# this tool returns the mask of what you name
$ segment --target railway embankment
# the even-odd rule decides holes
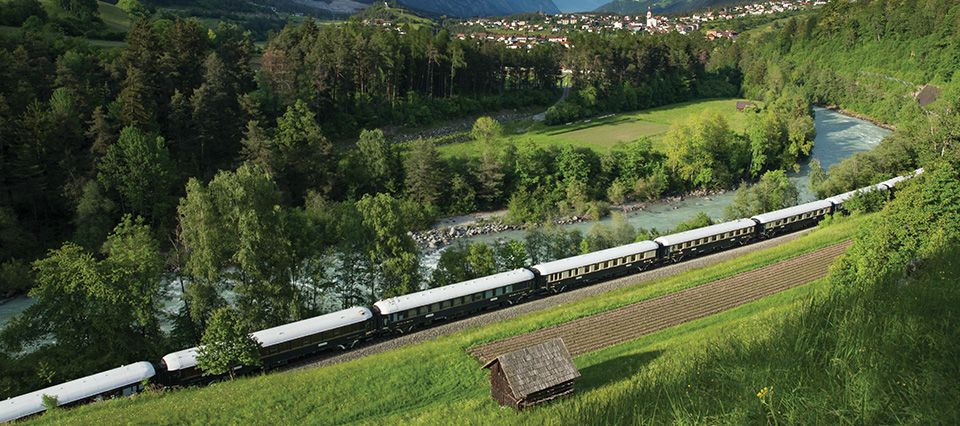
[[[88,405],[69,410],[58,410],[37,420],[58,424],[81,424],[144,421],[156,423],[301,423],[338,424],[388,418],[396,420],[434,414],[458,407],[453,415],[466,413],[464,403],[474,408],[489,399],[488,379],[473,357],[466,352],[468,348],[527,334],[694,288],[811,253],[851,238],[863,219],[848,218],[815,230],[793,234],[710,256],[583,288],[481,315],[295,366],[294,370],[243,378],[206,387],[148,392],[129,398]],[[779,306],[803,297],[802,286],[710,317],[721,317],[757,304]]]

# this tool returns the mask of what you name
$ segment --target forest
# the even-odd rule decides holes
[[[453,251],[447,267],[429,277],[420,270],[418,247],[407,232],[427,226],[438,216],[507,207],[515,223],[544,222],[557,212],[602,216],[609,204],[695,190],[727,188],[764,178],[777,189],[777,170],[791,169],[809,154],[813,137],[811,104],[837,105],[896,125],[898,131],[878,148],[822,173],[817,192],[829,195],[866,184],[941,156],[957,160],[956,51],[960,37],[960,8],[941,0],[924,0],[916,9],[894,1],[859,3],[834,2],[815,15],[791,19],[767,32],[743,36],[737,43],[704,41],[702,36],[580,36],[569,52],[550,46],[512,51],[492,42],[459,40],[446,32],[408,26],[401,32],[349,22],[336,25],[291,24],[258,49],[246,29],[225,22],[209,29],[195,20],[153,16],[137,20],[120,49],[101,49],[49,28],[35,0],[6,0],[0,10],[18,10],[19,31],[0,33],[0,296],[28,293],[38,302],[0,331],[0,398],[196,344],[217,309],[232,306],[246,330],[262,328],[467,277],[630,240],[630,229],[599,231],[594,235],[534,234],[524,243]],[[666,152],[654,151],[647,139],[624,144],[605,156],[589,150],[503,145],[498,122],[478,119],[470,136],[489,147],[479,158],[443,158],[429,139],[394,145],[380,129],[421,126],[447,119],[513,108],[547,108],[560,97],[561,64],[572,70],[573,96],[547,111],[554,122],[707,97],[739,95],[763,102],[744,133],[733,132],[722,118],[705,114],[670,128]],[[930,110],[918,107],[896,83],[861,73],[861,67],[942,86],[944,95]],[[161,305],[171,286],[183,291],[182,309],[169,315]],[[96,22],[96,16],[63,2],[63,14]],[[745,209],[779,204],[743,192]]]

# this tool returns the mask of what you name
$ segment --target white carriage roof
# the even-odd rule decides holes
[[[420,307],[484,291],[532,280],[535,276],[529,269],[519,269],[463,282],[379,301],[374,304],[381,314],[386,315]]]
[[[641,253],[657,250],[660,246],[652,241],[645,241],[597,251],[585,254],[544,263],[533,266],[541,275],[548,275],[578,268]]]
[[[168,354],[163,357],[162,360],[168,371],[176,371],[188,368],[195,367],[197,364],[198,347],[193,347]]]
[[[666,247],[675,245],[733,231],[749,228],[758,225],[753,220],[747,219],[738,219],[738,220],[727,222],[687,231],[657,238],[654,241]]]
[[[263,330],[251,334],[263,347],[267,347],[283,343],[310,335],[363,322],[372,318],[372,313],[367,307],[354,307],[347,309]]]
[[[0,422],[7,422],[23,417],[39,413],[46,409],[42,400],[44,395],[56,396],[58,405],[63,405],[95,396],[108,391],[139,383],[154,376],[155,372],[154,367],[148,362],[139,362],[113,369],[5,400],[0,402]]]
[[[796,216],[826,208],[830,208],[834,205],[830,202],[825,200],[820,200],[783,209],[754,216],[752,218],[763,224],[779,220]]]
[[[372,313],[368,308],[362,307],[351,308],[307,319],[252,333],[251,334],[263,347],[267,347],[283,343],[306,336],[362,322],[372,318]],[[165,355],[162,359],[168,371],[175,371],[197,366],[198,347],[193,347]]]
[[[841,204],[847,201],[859,193],[860,194],[864,194],[879,190],[883,191],[890,188],[882,183],[874,185],[868,186],[844,193],[825,199],[836,204]]]
[[[913,176],[898,176],[891,179],[881,182],[881,184],[885,185],[890,188],[894,187],[901,182],[906,180]]]

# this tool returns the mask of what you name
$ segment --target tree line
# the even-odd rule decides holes
[[[770,174],[768,188],[782,189],[776,170],[791,168],[809,153],[812,130],[810,103],[854,98],[820,90],[812,78],[830,67],[778,69],[776,57],[838,42],[827,23],[856,18],[863,5],[850,4],[851,10],[825,9],[806,29],[786,27],[734,43],[708,43],[695,37],[584,37],[568,53],[549,48],[509,51],[493,43],[456,40],[448,34],[410,26],[402,34],[352,23],[321,27],[309,21],[286,28],[259,53],[247,31],[232,24],[203,28],[197,21],[156,17],[135,22],[123,49],[103,50],[30,24],[0,39],[0,285],[5,295],[32,289],[36,304],[0,333],[0,395],[7,396],[198,343],[210,323],[233,322],[232,314],[214,314],[230,306],[246,329],[267,327],[346,306],[418,290],[427,278],[419,269],[417,247],[407,232],[428,223],[433,215],[507,206],[516,222],[538,222],[558,211],[600,216],[606,204],[702,188],[726,188]],[[574,70],[575,95],[567,104],[588,107],[574,116],[737,92],[763,101],[761,112],[751,114],[747,131],[738,135],[719,117],[707,115],[678,124],[667,133],[667,152],[656,152],[648,140],[626,144],[603,156],[588,150],[503,145],[496,122],[479,120],[472,135],[487,147],[479,158],[443,158],[429,140],[393,145],[376,128],[499,108],[550,103],[556,96],[561,61]],[[955,103],[936,114],[905,128],[901,142],[883,142],[899,161],[857,157],[869,172],[849,173],[850,181],[917,164],[917,158],[956,154]],[[630,233],[609,231],[618,237],[564,237],[554,242],[474,249],[466,261],[448,259],[444,264],[465,266],[428,279],[435,284],[517,265],[525,252],[526,261],[602,247]],[[183,310],[169,313],[160,302],[171,287],[183,290]],[[930,36],[930,32],[893,32],[879,39]],[[774,205],[778,202],[745,195],[745,205]],[[876,35],[858,32],[850,50]],[[836,182],[845,174],[832,170],[822,182]],[[863,102],[882,105],[883,99],[865,97]],[[939,73],[948,69],[939,65],[924,69]]]

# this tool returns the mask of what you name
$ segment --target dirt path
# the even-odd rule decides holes
[[[757,251],[792,241],[809,232],[808,229],[799,232],[708,256],[601,283],[543,298],[530,301],[522,304],[445,324],[393,339],[369,343],[348,352],[335,352],[299,362],[289,366],[294,369],[308,368],[339,363],[419,343],[474,327],[478,327],[565,304],[614,290],[666,278],[690,270],[709,266]]]
[[[654,299],[643,301],[617,309],[572,321],[549,328],[471,348],[469,352],[483,363],[501,354],[537,344],[556,337],[563,338],[571,354],[575,356],[631,340],[650,333],[727,310],[791,288],[811,282],[825,276],[834,259],[850,245],[849,241],[831,246],[759,269],[747,272]]]

